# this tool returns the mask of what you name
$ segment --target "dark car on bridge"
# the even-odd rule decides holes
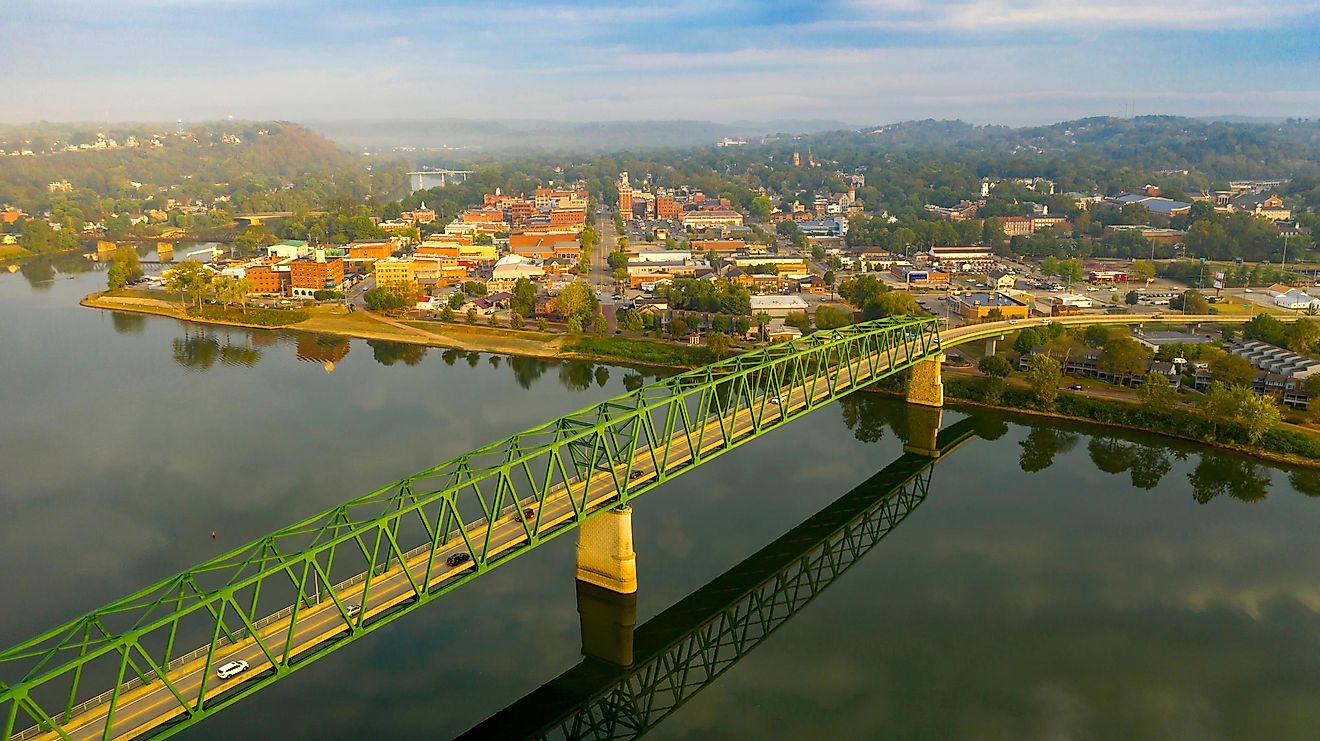
[[[450,555],[445,562],[448,567],[456,567],[465,563],[471,560],[470,554],[466,552],[461,552]]]

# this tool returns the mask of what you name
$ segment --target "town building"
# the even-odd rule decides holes
[[[391,257],[375,261],[373,269],[378,287],[384,288],[403,287],[416,282],[413,270],[414,259],[410,258],[398,258]]]
[[[344,260],[339,257],[329,257],[324,249],[316,249],[313,254],[293,260],[289,263],[290,271],[290,295],[301,297],[313,297],[316,291],[329,290],[340,290],[344,283]]]
[[[987,276],[987,282],[993,290],[1000,291],[1006,291],[1014,289],[1016,285],[1016,275],[1003,270],[990,270]]]
[[[950,274],[940,270],[921,268],[917,268],[909,264],[896,262],[890,266],[889,270],[891,275],[896,278],[907,288],[937,285],[947,285],[950,281]]]
[[[1030,310],[1027,304],[1003,292],[996,291],[992,292],[972,292],[956,294],[954,298],[954,308],[962,316],[971,321],[985,320],[993,315],[1007,319],[1020,319],[1028,317]]]

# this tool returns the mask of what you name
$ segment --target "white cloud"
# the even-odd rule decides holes
[[[1046,29],[1097,31],[1112,30],[1226,30],[1283,26],[1296,18],[1320,14],[1320,9],[1313,3],[1300,0],[1281,0],[1265,6],[1248,0],[1108,0],[1102,3],[1083,0],[952,0],[920,4],[904,0],[853,0],[848,7],[859,21],[896,28],[997,32]]]

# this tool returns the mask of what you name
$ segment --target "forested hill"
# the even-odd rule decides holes
[[[949,155],[1016,156],[1038,163],[1061,159],[1145,170],[1193,169],[1214,178],[1258,178],[1287,177],[1313,170],[1320,161],[1320,120],[1295,120],[1274,124],[1213,121],[1171,116],[1144,116],[1133,118],[1095,117],[1032,127],[979,126],[959,121],[921,120],[813,135],[805,139],[833,153],[852,151],[925,151]]]
[[[51,198],[51,185],[67,182],[74,191],[109,198],[141,199],[157,193],[207,200],[253,188],[267,191],[310,176],[331,177],[334,173],[348,170],[365,171],[360,158],[350,154],[319,134],[296,124],[275,122],[227,123],[202,125],[175,133],[173,125],[114,126],[110,130],[64,125],[40,125],[0,128],[0,148],[10,151],[28,149],[32,155],[0,157],[0,204],[9,203],[30,210],[42,210]]]

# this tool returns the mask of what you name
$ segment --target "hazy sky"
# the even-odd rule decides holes
[[[306,119],[445,117],[566,120],[830,118],[860,125],[923,117],[957,117],[980,122],[1045,122],[1087,115],[1149,113],[1320,116],[1320,0],[849,0],[676,0],[672,2],[379,0],[355,3],[313,0],[7,0],[0,36],[6,84],[0,120],[211,119],[220,117]]]

